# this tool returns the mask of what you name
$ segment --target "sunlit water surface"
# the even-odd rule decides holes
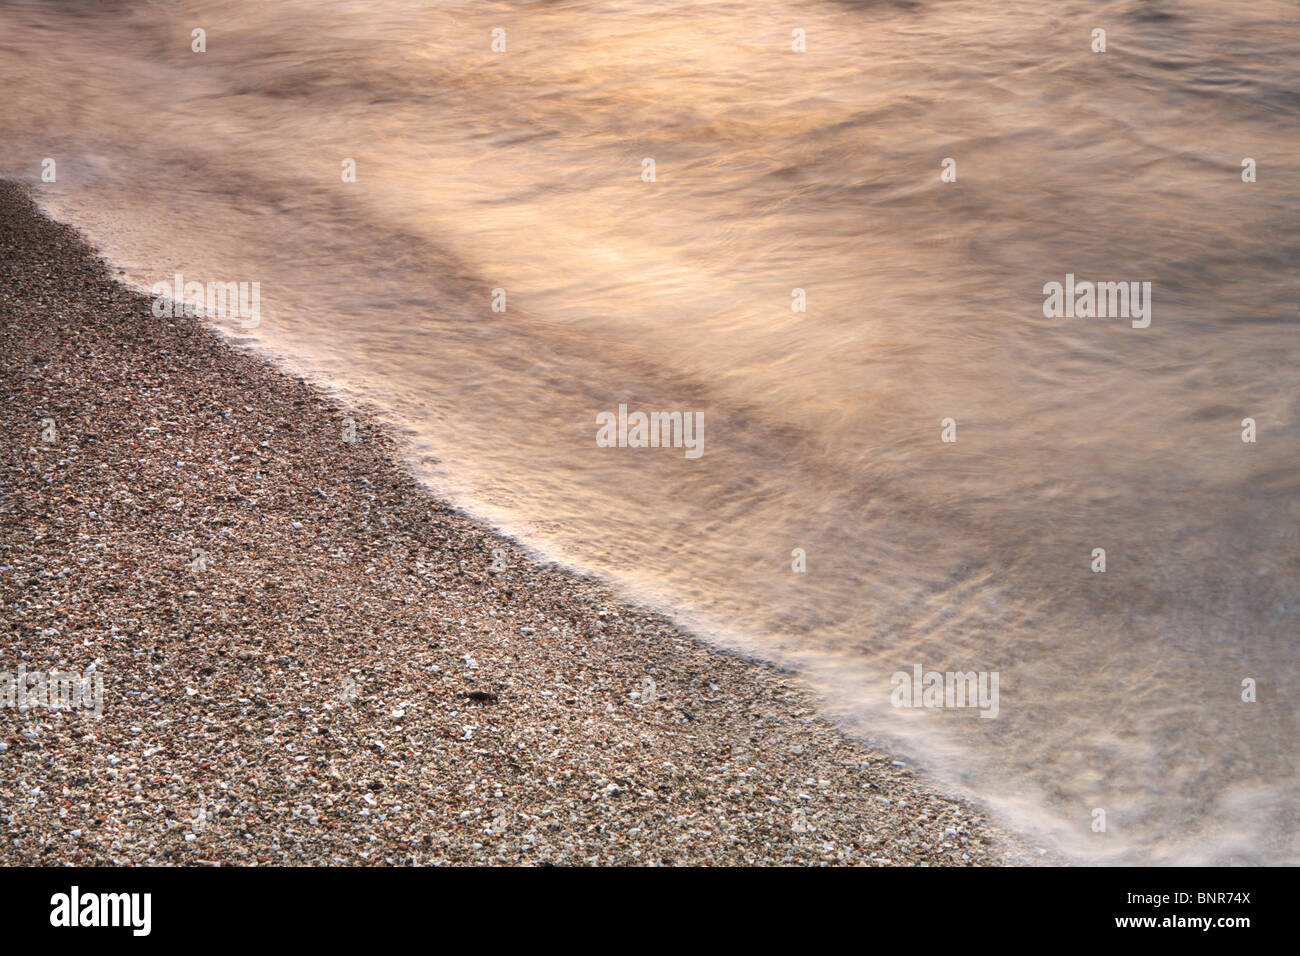
[[[232,333],[380,413],[407,434],[412,465],[440,491],[549,556],[600,574],[720,643],[799,667],[850,730],[898,749],[1048,847],[1085,862],[1295,862],[1298,529],[1296,267],[1300,236],[1297,6],[1280,2],[719,2],[183,2],[0,2],[0,174],[35,184],[44,208],[84,230],[141,288],[170,277],[261,282],[261,326]],[[1044,318],[1042,285],[1065,277],[1153,283],[1153,321]],[[1000,713],[892,708],[890,674],[924,669],[999,672]],[[597,447],[595,415],[618,407],[704,412],[705,451]],[[1258,183],[1241,182],[1242,157],[1257,160]],[[1240,701],[1242,679],[1258,680],[1258,703]],[[40,183],[42,158],[56,158],[57,182]],[[1241,442],[1242,418],[1257,420],[1258,442]],[[1091,52],[1093,27],[1107,29],[1107,52]],[[940,182],[940,162],[956,159],[957,182]],[[957,443],[940,441],[942,419],[957,421]],[[1107,833],[1092,833],[1094,807],[1107,810]],[[206,53],[190,52],[193,28],[206,30]],[[507,52],[491,51],[492,29],[506,29]],[[792,312],[792,289],[806,290],[807,312]],[[506,289],[507,312],[491,311],[494,288]],[[1107,572],[1090,570],[1096,547],[1106,548]],[[807,53],[791,51],[793,29],[806,31]],[[356,160],[357,182],[342,182],[343,159]],[[793,549],[806,552],[806,574],[791,571]]]

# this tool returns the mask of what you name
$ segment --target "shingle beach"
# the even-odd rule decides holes
[[[603,584],[529,560],[521,549],[427,492],[402,465],[397,443],[375,424],[191,319],[153,316],[148,298],[123,287],[73,230],[40,217],[24,188],[0,183],[0,434],[4,435],[0,514],[0,671],[87,670],[103,676],[103,717],[78,710],[0,708],[0,862],[7,865],[856,864],[987,865],[1020,861],[1024,853],[971,806],[940,795],[894,757],[859,746],[814,712],[815,697],[792,674],[708,648],[659,615],[625,605]],[[344,416],[356,418],[356,442],[342,440]]]

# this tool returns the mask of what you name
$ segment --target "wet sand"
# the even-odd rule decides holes
[[[601,583],[528,559],[520,548],[430,494],[402,466],[399,445],[379,426],[256,356],[231,346],[196,319],[153,316],[150,299],[121,286],[73,230],[40,217],[23,188],[0,182],[0,431],[5,437],[0,505],[0,670],[84,670],[93,663],[104,679],[104,711],[0,708],[0,864],[23,864],[824,864],[989,865],[1040,859],[967,804],[944,796],[895,758],[855,743],[814,712],[815,698],[793,674],[706,647],[659,615],[626,605]],[[344,441],[344,417],[355,419],[355,441]]]

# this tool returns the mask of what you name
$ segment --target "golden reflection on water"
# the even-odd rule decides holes
[[[1294,679],[1297,514],[1294,302],[1297,237],[1295,12],[1278,3],[1187,2],[1158,17],[1143,3],[1018,3],[225,4],[2,6],[0,171],[31,180],[42,155],[60,156],[59,179],[39,191],[48,208],[84,228],[143,287],[172,274],[262,282],[264,318],[257,342],[410,428],[412,454],[440,459],[426,477],[475,512],[679,615],[715,639],[796,663],[828,693],[827,707],[857,728],[913,752],[1011,817],[1086,858],[1171,861],[1295,860],[1295,845],[1263,837],[1296,809],[1290,721],[1220,704],[1241,672]],[[1004,702],[995,722],[898,713],[888,706],[889,673],[923,667],[1000,671]],[[1066,275],[1154,282],[1154,323],[1044,319],[1041,287]],[[619,405],[705,413],[705,456],[595,446],[595,415]],[[1127,827],[1099,851],[1082,812],[1101,789]],[[1266,438],[1243,451],[1237,423],[1249,413]],[[1088,554],[1104,544],[1112,561],[1105,577],[1088,572]],[[1111,23],[1107,54],[1087,50],[1092,26]],[[1260,182],[1240,183],[1241,157],[1259,158]],[[192,24],[208,29],[208,53],[188,51]],[[938,441],[941,420],[958,421],[958,443]],[[1272,781],[1249,791],[1231,781],[1245,772]],[[793,548],[807,551],[808,574],[790,573]],[[507,53],[490,52],[492,28],[507,29]],[[957,182],[939,181],[943,158],[956,158]],[[790,51],[793,27],[807,31],[807,53]],[[356,159],[357,183],[341,182],[340,161]],[[508,312],[491,312],[492,289],[507,290]],[[805,290],[807,312],[791,311],[793,289]]]

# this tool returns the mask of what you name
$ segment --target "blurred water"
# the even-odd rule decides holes
[[[0,2],[0,175],[35,183],[46,210],[80,227],[141,287],[172,277],[262,283],[262,325],[240,335],[407,429],[413,465],[436,487],[544,553],[601,574],[717,641],[797,666],[824,692],[826,709],[859,733],[898,748],[1047,845],[1087,862],[1295,862],[1298,531],[1296,269],[1299,248],[1297,6],[1281,2],[691,2]],[[891,708],[889,674],[922,668],[1000,673],[1000,714]],[[595,415],[618,407],[704,412],[705,452],[597,447]],[[1153,321],[1043,318],[1043,283],[1079,279],[1153,282]],[[1258,161],[1259,182],[1240,181],[1242,157]],[[1259,702],[1240,702],[1245,677],[1259,680]],[[1243,417],[1258,421],[1258,443],[1239,440]],[[56,158],[57,182],[39,182],[42,158]],[[957,420],[958,442],[940,442],[941,419]],[[1107,573],[1089,570],[1094,547],[1107,549]],[[1107,29],[1107,52],[1090,51],[1092,28]],[[957,160],[957,182],[939,181],[943,158]],[[791,573],[792,549],[807,552],[807,574]],[[508,312],[491,311],[492,289],[507,290]],[[193,28],[206,29],[206,53],[190,52]],[[1090,831],[1096,807],[1107,810],[1108,833]],[[357,182],[341,182],[342,159],[356,159]],[[806,290],[807,313],[791,312],[792,289]],[[794,28],[807,31],[807,53],[790,51]],[[656,182],[641,181],[642,158],[656,160]],[[507,53],[490,50],[496,27],[506,29]]]

